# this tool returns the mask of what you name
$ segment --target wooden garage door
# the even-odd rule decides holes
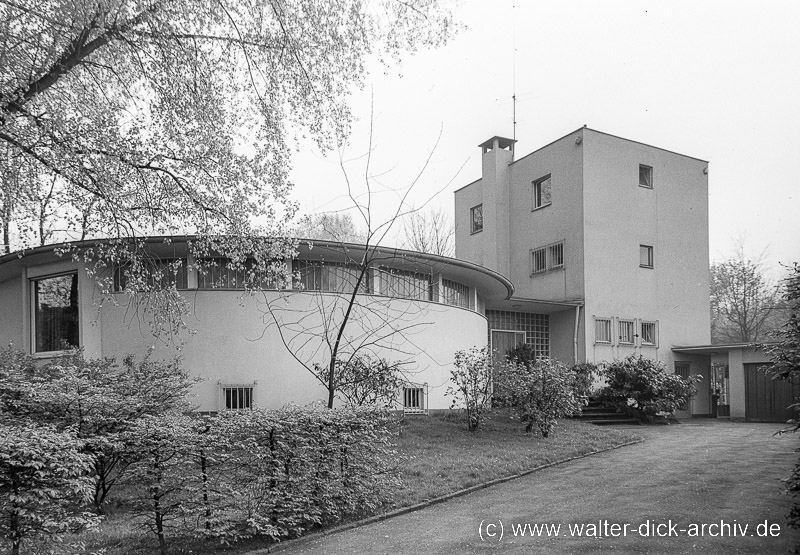
[[[764,364],[744,364],[745,374],[746,420],[750,421],[771,422],[783,422],[796,417],[795,412],[787,408],[795,402],[795,398],[800,397],[800,385],[779,380],[775,381],[761,369]]]

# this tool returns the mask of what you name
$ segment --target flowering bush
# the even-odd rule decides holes
[[[640,355],[632,355],[621,361],[616,361],[607,365],[602,372],[608,384],[599,391],[598,398],[605,404],[620,412],[624,412],[643,420],[650,421],[659,413],[672,413],[685,407],[687,402],[696,392],[695,384],[703,377],[698,375],[685,378],[667,371],[664,363],[645,358]]]
[[[534,425],[538,426],[543,437],[547,438],[556,425],[559,418],[580,414],[582,404],[576,392],[576,375],[562,363],[553,359],[541,357],[534,361],[522,362],[513,358],[502,365],[496,377],[499,404],[510,407],[517,412],[522,422],[526,425],[525,432],[530,433]]]
[[[463,405],[467,420],[468,429],[471,433],[477,430],[482,420],[490,408],[492,396],[492,355],[490,347],[486,346],[481,348],[473,347],[466,351],[456,351],[454,367],[451,371],[451,380],[453,384],[446,390],[446,395],[454,397],[450,408],[456,408]]]
[[[97,516],[80,509],[92,498],[93,484],[90,474],[92,467],[92,457],[81,452],[82,444],[73,433],[57,432],[51,427],[27,423],[8,424],[0,422],[0,537],[11,544],[11,554],[18,554],[24,542],[49,543],[68,533],[95,526],[99,520]]]

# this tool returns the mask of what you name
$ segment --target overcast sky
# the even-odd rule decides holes
[[[364,156],[369,150],[370,120],[373,128],[371,169],[376,219],[388,218],[399,196],[425,166],[409,200],[417,206],[441,190],[431,203],[453,212],[453,191],[480,177],[480,143],[494,135],[512,137],[512,94],[516,93],[516,150],[518,158],[586,124],[594,129],[710,161],[710,249],[712,261],[731,256],[737,237],[746,237],[746,248],[752,257],[767,249],[767,265],[777,272],[779,263],[800,262],[800,200],[795,165],[800,153],[796,125],[800,120],[800,40],[796,37],[800,18],[800,1],[741,2],[555,1],[472,0],[455,3],[455,15],[466,27],[445,47],[408,56],[400,66],[383,70],[377,63],[364,91],[353,95],[353,109],[359,121],[343,154],[352,187],[364,191]],[[306,212],[346,208],[346,184],[336,151],[323,156],[308,144],[295,155],[294,196]]]

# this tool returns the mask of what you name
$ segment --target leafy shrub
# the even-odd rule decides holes
[[[145,360],[138,362],[132,357],[126,357],[120,366],[112,359],[84,359],[82,352],[74,351],[41,367],[36,367],[32,357],[8,349],[0,352],[0,410],[6,419],[51,425],[58,431],[73,430],[83,442],[83,451],[92,454],[95,483],[93,499],[96,510],[100,511],[105,500],[125,466],[121,461],[122,437],[141,417],[182,411],[188,408],[186,397],[195,380],[189,377],[178,361],[165,362]]]
[[[685,407],[687,402],[696,392],[695,384],[703,377],[698,375],[687,378],[666,371],[664,362],[657,362],[638,355],[632,355],[621,361],[615,361],[607,365],[602,372],[608,384],[600,390],[598,397],[601,402],[620,412],[624,412],[645,421],[651,421],[659,413],[672,413]]]
[[[490,347],[486,346],[481,348],[473,347],[466,351],[459,351],[455,353],[455,360],[454,367],[451,371],[451,380],[454,384],[447,387],[446,395],[454,397],[450,409],[456,408],[463,404],[467,420],[468,429],[471,433],[477,430],[482,420],[490,408],[492,395],[492,355]]]
[[[81,511],[80,507],[91,499],[93,486],[90,474],[92,467],[92,457],[81,453],[82,445],[73,433],[59,432],[48,426],[40,426],[33,423],[19,423],[12,425],[0,422],[0,536],[11,543],[11,554],[18,554],[24,542],[37,541],[47,543],[57,540],[58,536],[97,525],[99,518],[95,515]]]
[[[334,384],[337,395],[344,401],[347,406],[381,406],[390,407],[396,403],[398,389],[405,383],[399,372],[399,363],[391,364],[383,359],[374,359],[367,355],[359,355],[347,360],[338,359],[335,364]],[[328,385],[328,368],[318,365],[314,365],[314,373],[323,384]]]
[[[126,443],[135,448],[130,454],[133,460],[125,478],[135,496],[134,506],[148,528],[156,535],[163,551],[170,528],[183,527],[175,532],[204,537],[215,537],[227,542],[253,536],[264,536],[277,540],[298,536],[310,528],[335,523],[346,517],[363,515],[388,502],[399,484],[395,471],[388,412],[368,408],[336,409],[290,407],[279,410],[230,411],[205,419],[169,415],[142,419],[131,433],[137,437]]]
[[[593,363],[580,363],[572,366],[570,370],[574,375],[574,390],[577,397],[581,400],[584,405],[588,404],[588,400],[594,388],[595,379],[600,373],[597,365]]]
[[[540,357],[526,362],[512,359],[503,364],[496,376],[498,402],[515,410],[526,427],[525,432],[530,433],[534,425],[538,426],[543,437],[547,438],[556,425],[557,419],[581,413],[581,402],[576,393],[576,375],[564,364],[549,358]]]
[[[570,369],[574,376],[573,382],[575,395],[585,406],[588,402],[588,398],[593,388],[595,378],[598,374],[598,366],[592,363],[582,363],[573,365]],[[543,358],[538,353],[534,346],[529,344],[520,344],[507,352],[506,359],[511,361],[515,361],[529,366],[535,364],[538,359]],[[500,385],[495,382],[495,391],[497,392]]]

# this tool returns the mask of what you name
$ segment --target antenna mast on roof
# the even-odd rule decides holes
[[[515,8],[515,3],[512,3],[512,129],[512,139],[516,142],[516,64],[516,44],[515,31],[516,27]]]

